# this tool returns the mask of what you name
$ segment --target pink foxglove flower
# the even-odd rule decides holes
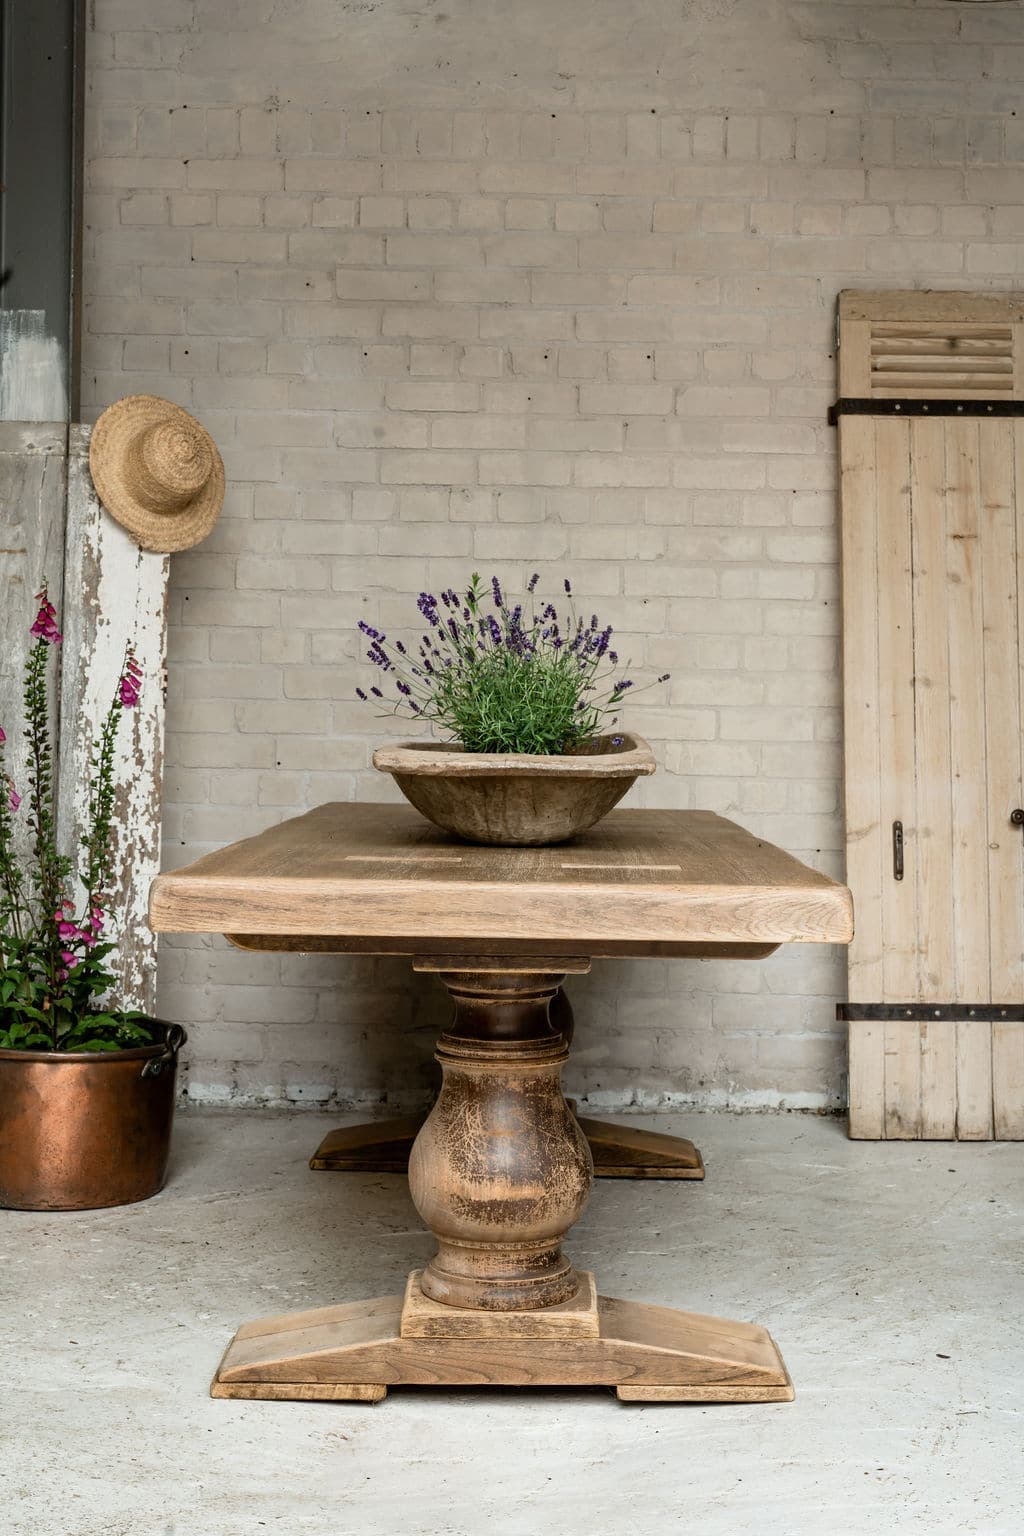
[[[115,676],[114,694],[92,745],[87,783],[89,808],[77,860],[62,857],[57,846],[53,762],[54,671],[50,649],[63,643],[58,613],[45,588],[37,594],[23,692],[26,737],[30,746],[25,773],[24,804],[5,761],[0,756],[0,925],[7,972],[14,974],[15,990],[0,1009],[0,1032],[23,1025],[22,1034],[54,1051],[79,1049],[92,1035],[109,1048],[135,1042],[147,1033],[109,1001],[119,982],[104,960],[114,947],[104,940],[106,902],[110,901],[119,808],[115,792],[115,746],[121,714],[138,703],[144,670],[128,646],[120,673]],[[31,803],[34,835],[27,850],[15,846],[16,819],[10,813]],[[14,911],[22,924],[12,958],[6,943],[8,919]],[[88,894],[83,909],[71,894],[71,879]],[[0,749],[6,743],[6,732],[0,729]]]
[[[46,588],[36,595],[40,605],[36,618],[30,629],[30,634],[41,639],[48,644],[60,644],[63,637],[57,626],[56,610],[48,598]]]
[[[118,683],[117,698],[122,708],[132,708],[138,705],[139,699],[142,669],[132,651],[127,653],[124,669]]]

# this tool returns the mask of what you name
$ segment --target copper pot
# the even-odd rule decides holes
[[[158,1043],[111,1052],[65,1053],[0,1049],[0,1207],[36,1210],[82,1210],[139,1202],[160,1191],[166,1176],[174,1104],[177,1054],[187,1035],[180,1025],[151,1021]]]

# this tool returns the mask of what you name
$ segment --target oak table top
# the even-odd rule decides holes
[[[572,1031],[561,988],[565,974],[586,972],[593,957],[655,954],[762,957],[784,942],[846,943],[852,935],[852,902],[846,888],[709,811],[617,810],[577,840],[546,848],[491,848],[456,842],[402,804],[328,804],[156,879],[151,892],[150,923],[156,931],[224,932],[242,947],[411,954],[415,970],[437,973],[452,999],[453,1015],[438,1043],[442,1091],[411,1147],[409,1174],[412,1201],[438,1241],[435,1256],[407,1279],[406,1293],[246,1323],[229,1346],[211,1388],[214,1397],[380,1401],[390,1385],[611,1385],[622,1401],[788,1402],[794,1389],[775,1343],[763,1327],[597,1296],[592,1273],[575,1270],[561,1243],[586,1204],[594,1174],[590,1145],[560,1086]]]
[[[784,942],[848,943],[853,933],[850,891],[776,847],[708,810],[616,809],[595,828],[569,843],[543,848],[493,848],[461,843],[428,824],[411,806],[332,802],[159,877],[152,888],[149,919],[154,930],[382,941],[378,952],[416,953],[433,937],[444,945],[464,939],[476,951],[489,941],[528,946],[531,953],[641,954],[719,952],[722,946],[755,946],[759,955]]]

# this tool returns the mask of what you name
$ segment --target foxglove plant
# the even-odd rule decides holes
[[[420,593],[417,605],[426,626],[412,652],[402,640],[390,641],[376,628],[360,620],[359,628],[371,643],[366,654],[379,671],[383,684],[355,690],[361,699],[376,701],[391,714],[408,713],[450,733],[467,752],[566,754],[584,752],[601,727],[614,725],[617,706],[634,686],[611,645],[613,630],[592,614],[588,623],[576,612],[570,580],[565,579],[561,611],[537,598],[538,574],[531,576],[524,600],[510,604],[496,575],[487,587],[476,572],[462,596],[452,587],[439,594]],[[391,685],[396,695],[389,701],[384,690]]]
[[[28,749],[25,793],[20,793],[4,764],[5,733],[0,727],[0,1048],[57,1051],[107,1051],[151,1042],[142,1014],[117,1009],[105,1001],[117,981],[105,962],[116,946],[104,937],[113,878],[114,752],[121,715],[138,704],[141,668],[129,647],[112,701],[92,750],[87,825],[80,839],[82,856],[75,862],[58,850],[49,700],[51,659],[62,639],[55,610],[45,589],[36,596],[39,606],[24,674],[24,734]]]

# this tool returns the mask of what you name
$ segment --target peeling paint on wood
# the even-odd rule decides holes
[[[64,654],[60,780],[72,793],[61,796],[60,834],[67,846],[81,833],[87,811],[91,745],[108,707],[130,641],[143,671],[139,707],[125,712],[119,733],[116,771],[119,787],[115,819],[116,853],[111,932],[119,940],[118,962],[124,1004],[151,1010],[155,1007],[156,938],[147,925],[149,883],[159,871],[165,688],[166,614],[169,557],[143,551],[100,506],[88,470],[89,427],[75,426],[70,429],[65,569]]]

